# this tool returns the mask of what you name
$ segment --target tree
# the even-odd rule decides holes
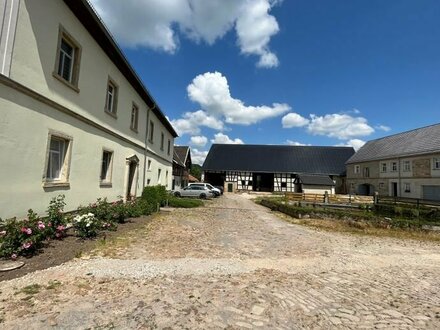
[[[193,163],[190,170],[190,174],[195,177],[199,180],[201,180],[202,169],[200,165],[194,164]]]

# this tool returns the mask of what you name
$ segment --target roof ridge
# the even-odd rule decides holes
[[[375,139],[367,141],[367,143],[373,142],[389,138],[409,133],[420,130],[423,130],[432,127],[436,126],[440,126],[440,123],[435,123],[437,124],[433,124],[417,128],[410,129],[410,130],[397,133],[396,133],[382,137]]]

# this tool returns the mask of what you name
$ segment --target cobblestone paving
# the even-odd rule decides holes
[[[147,227],[132,234],[129,243],[105,247],[79,260],[0,284],[0,327],[7,329],[76,328],[157,329],[334,329],[440,329],[440,246],[434,243],[345,235],[314,230],[286,223],[268,211],[239,196],[232,195],[210,202],[204,209],[178,210],[159,216]],[[23,288],[31,284],[38,284],[33,293],[23,292]]]

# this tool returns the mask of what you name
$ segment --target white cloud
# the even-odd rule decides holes
[[[207,137],[203,136],[193,136],[192,138],[191,136],[190,143],[193,145],[199,147],[203,147],[207,144],[208,140]]]
[[[237,138],[232,140],[230,137],[222,133],[218,133],[214,135],[214,139],[211,140],[212,143],[221,144],[244,144],[244,143],[241,139]]]
[[[344,146],[353,147],[356,151],[360,149],[366,142],[362,140],[358,139],[352,139],[344,143],[339,144],[336,146]]]
[[[390,127],[383,125],[378,125],[374,127],[377,128],[375,129],[381,130],[385,132],[389,132],[391,129]]]
[[[368,121],[362,117],[355,117],[345,114],[330,114],[323,116],[317,116],[312,114],[310,124],[307,126],[308,132],[314,135],[322,135],[343,140],[350,139],[357,137],[371,135],[375,129],[368,125]]]
[[[179,135],[190,134],[200,134],[201,131],[200,128],[202,126],[217,130],[224,130],[224,125],[222,121],[212,116],[209,116],[205,111],[200,110],[195,112],[188,112],[183,114],[182,118],[170,121],[172,125],[175,129]]]
[[[310,121],[307,119],[296,113],[290,113],[288,114],[282,118],[282,122],[283,128],[303,127],[304,126],[308,125]]]
[[[208,154],[208,151],[199,151],[198,149],[192,148],[191,151],[191,159],[193,164],[203,165],[204,162]]]
[[[215,117],[223,117],[226,122],[232,124],[249,125],[257,123],[265,119],[276,117],[287,112],[291,109],[289,105],[276,103],[271,106],[246,106],[241,100],[233,98],[231,95],[227,79],[220,72],[208,72],[194,78],[191,84],[187,87],[188,95],[191,100],[200,104],[201,108],[209,114]]]
[[[296,146],[310,146],[310,144],[306,144],[298,142],[296,141],[288,140],[285,142],[287,145]]]
[[[268,45],[272,36],[276,35],[279,31],[279,27],[275,17],[268,14],[271,8],[275,3],[274,1],[262,0],[245,1],[243,14],[239,16],[236,25],[236,30],[238,37],[238,43],[243,54],[255,54],[260,56],[260,59],[256,66],[261,67],[270,68],[279,66],[279,61],[276,55],[268,49]]]
[[[128,47],[146,47],[171,53],[175,52],[179,46],[179,35],[183,35],[196,42],[202,41],[211,45],[224,36],[228,32],[235,29],[237,40],[241,53],[248,55],[258,55],[260,59],[257,65],[261,67],[274,67],[278,65],[278,59],[275,54],[270,51],[269,46],[270,39],[279,32],[279,27],[275,17],[269,14],[270,10],[281,1],[273,0],[135,0],[91,0],[94,6],[118,41]]]

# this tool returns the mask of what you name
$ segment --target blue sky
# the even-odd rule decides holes
[[[181,135],[176,144],[191,145],[195,162],[202,162],[212,142],[266,144],[352,145],[358,148],[364,141],[439,122],[440,96],[440,1],[436,0],[277,0],[100,0],[91,0],[151,93]]]

